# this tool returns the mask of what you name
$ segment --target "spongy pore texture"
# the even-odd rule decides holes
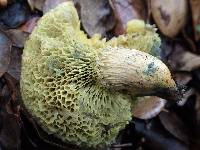
[[[119,43],[126,37],[122,37],[118,44],[115,38],[109,42],[103,40],[99,40],[98,36],[88,39],[86,35],[80,29],[80,22],[76,10],[71,2],[67,2],[60,5],[43,16],[38,23],[37,27],[35,28],[25,46],[22,62],[21,85],[21,92],[24,105],[31,114],[47,133],[53,134],[65,142],[83,146],[94,147],[100,145],[112,143],[121,129],[123,129],[131,118],[130,97],[122,93],[110,90],[100,84],[97,79],[96,60],[96,56],[102,47],[109,45],[123,46],[123,42]],[[159,45],[159,37],[156,37],[157,40],[151,40]]]

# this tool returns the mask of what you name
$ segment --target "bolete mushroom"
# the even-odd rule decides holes
[[[150,25],[146,25],[141,21],[132,21],[128,23],[126,34],[110,40],[100,39],[100,35],[95,35],[89,39],[84,32],[80,30],[80,22],[75,8],[72,2],[66,2],[59,5],[54,9],[45,14],[39,21],[37,27],[35,28],[25,46],[22,61],[21,86],[21,91],[23,102],[28,111],[48,134],[53,134],[65,142],[75,144],[81,146],[94,147],[112,143],[115,139],[119,131],[125,127],[131,119],[131,102],[133,96],[142,95],[150,95],[159,93],[158,91],[177,89],[174,81],[167,66],[160,60],[149,54],[155,54],[160,45],[160,39],[154,28]]]

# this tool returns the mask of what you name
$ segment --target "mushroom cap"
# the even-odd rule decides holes
[[[130,21],[127,26],[126,34],[107,41],[98,34],[89,39],[84,32],[80,30],[80,22],[75,8],[72,2],[66,2],[59,5],[45,14],[39,21],[37,26],[31,34],[29,39],[26,43],[22,59],[21,86],[21,92],[24,105],[29,112],[47,133],[52,134],[61,139],[65,142],[88,147],[94,147],[112,143],[115,139],[121,129],[123,129],[130,120],[132,115],[131,110],[132,99],[130,95],[123,91],[123,87],[128,87],[129,82],[134,85],[133,89],[141,87],[142,88],[147,87],[146,91],[153,89],[159,77],[159,84],[156,88],[174,87],[175,84],[167,67],[159,60],[151,55],[158,56],[157,51],[160,45],[160,39],[153,26],[146,25],[140,21]],[[119,68],[122,73],[120,77],[117,72],[105,76],[102,72],[107,67],[99,65],[105,60],[100,57],[105,55],[110,48],[111,52],[119,54],[125,59],[117,60],[115,56],[116,63],[108,61],[113,59],[108,59],[104,62],[111,64],[112,69]],[[115,78],[122,87],[119,91],[114,88],[117,86],[109,86],[100,80],[108,81],[112,75],[120,78]],[[124,69],[128,72],[131,69],[130,73],[130,79],[137,79],[142,76],[140,84],[135,84],[137,81],[126,80],[128,84],[121,83],[124,74],[127,75]],[[152,63],[148,63],[150,59],[156,63],[156,69],[152,67]],[[160,69],[164,68],[160,77],[157,73]],[[134,73],[144,73],[139,77]],[[150,72],[142,71],[147,68]],[[130,64],[132,68],[125,67]],[[118,63],[118,61],[124,61],[124,63]],[[153,74],[151,73],[153,68]],[[126,64],[122,67],[120,66]]]
[[[110,90],[98,83],[97,74],[95,71],[95,58],[98,46],[95,47],[95,40],[87,39],[87,36],[81,31],[77,13],[72,3],[70,2],[66,2],[45,14],[38,23],[37,27],[35,28],[25,46],[22,61],[21,86],[21,92],[24,105],[31,114],[47,133],[52,134],[61,139],[65,142],[83,146],[93,147],[113,142],[119,131],[125,127],[125,126],[131,118],[130,96],[118,92]]]

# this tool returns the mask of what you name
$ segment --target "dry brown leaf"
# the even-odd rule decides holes
[[[45,13],[54,8],[59,4],[70,0],[46,0],[43,7],[43,13]]]
[[[10,61],[10,56],[12,43],[10,39],[5,35],[6,34],[0,31],[0,77],[7,71]]]
[[[137,101],[133,104],[132,111],[133,116],[137,118],[144,119],[150,119],[154,117],[160,113],[164,107],[166,102],[167,101],[158,97],[152,96],[148,96],[150,97],[139,97]]]
[[[111,3],[117,20],[116,27],[115,25],[114,33],[116,36],[124,33],[125,31],[125,27],[127,22],[133,19],[137,19],[146,20],[147,12],[145,8],[145,2],[142,0],[110,0]]]
[[[98,33],[104,36],[105,36],[106,32],[110,30],[114,27],[115,23],[115,21],[112,10],[109,4],[108,0],[78,0],[77,3],[79,3],[81,9],[80,10],[80,11],[81,20],[83,27],[90,37],[91,36],[95,34]]]
[[[151,0],[151,11],[154,19],[158,27],[163,34],[171,38],[176,36],[179,32],[185,25],[187,20],[187,15],[188,9],[187,4],[187,0],[161,0],[163,1],[157,0]]]
[[[190,0],[190,4],[192,15],[193,23],[193,27],[195,35],[195,39],[196,41],[200,40],[200,31],[197,27],[199,26],[200,29],[200,1],[198,0]]]

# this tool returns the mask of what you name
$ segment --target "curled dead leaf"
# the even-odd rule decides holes
[[[150,2],[151,7],[151,11],[154,19],[158,27],[163,34],[169,37],[175,37],[179,32],[185,25],[187,20],[187,11],[188,13],[187,1],[185,0],[161,0],[163,1],[157,0],[151,0],[151,4]]]

